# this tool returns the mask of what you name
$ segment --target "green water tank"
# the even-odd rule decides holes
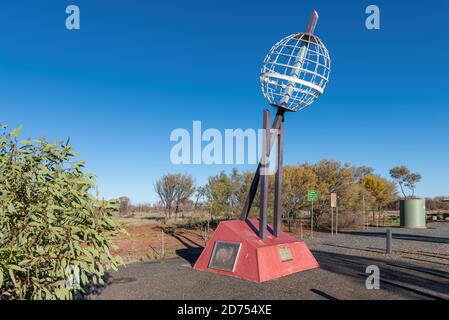
[[[406,200],[400,200],[400,226],[406,228],[426,228],[426,216],[425,199],[408,199]]]

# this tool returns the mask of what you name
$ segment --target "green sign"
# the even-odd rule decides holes
[[[314,190],[308,190],[307,195],[307,200],[310,202],[314,202],[318,201],[318,192]]]

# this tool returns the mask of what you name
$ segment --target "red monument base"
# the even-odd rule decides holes
[[[310,269],[319,268],[319,265],[305,243],[287,234],[282,232],[279,238],[272,235],[272,227],[268,226],[267,238],[263,240],[258,237],[259,219],[247,220],[249,221],[235,220],[221,222],[207,244],[201,255],[194,265],[194,269],[222,274],[260,283]]]

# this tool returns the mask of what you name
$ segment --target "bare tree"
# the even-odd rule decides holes
[[[128,215],[130,199],[128,197],[124,196],[123,196],[119,198],[119,214],[121,217],[125,217]]]
[[[354,173],[354,178],[355,176],[356,181],[360,182],[363,177],[370,176],[374,175],[374,169],[371,167],[365,166],[362,166],[358,167],[353,167],[352,169]]]
[[[179,175],[175,175],[175,179],[177,182],[175,190],[175,196],[174,200],[175,206],[175,218],[177,218],[180,210],[180,206],[186,202],[193,194],[195,191],[194,183],[192,177],[188,175],[184,175],[178,174]]]
[[[164,207],[165,219],[171,218],[171,216],[175,201],[176,183],[174,175],[167,174],[169,175],[164,175],[161,179],[157,180],[155,184],[155,190],[161,201]]]
[[[174,209],[175,210],[176,218],[179,211],[180,205],[191,197],[195,190],[193,183],[193,179],[189,175],[175,174],[167,174],[160,179],[156,181],[155,186],[155,190],[161,201],[164,207],[166,219],[171,217]]]

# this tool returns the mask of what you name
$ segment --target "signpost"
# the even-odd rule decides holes
[[[318,201],[318,193],[316,190],[310,189],[312,190],[308,190],[307,195],[307,199],[310,203],[311,201],[311,236],[313,239],[313,230],[314,206],[314,202]]]
[[[335,234],[338,235],[338,231],[339,215],[338,200],[338,196],[337,194],[336,201],[336,210],[335,227]]]
[[[331,193],[331,235],[333,235],[334,231],[334,224],[333,209],[337,207],[337,194],[335,193]]]
[[[308,201],[313,203],[314,202],[318,201],[318,192],[312,189],[310,190],[308,190],[307,197]]]

